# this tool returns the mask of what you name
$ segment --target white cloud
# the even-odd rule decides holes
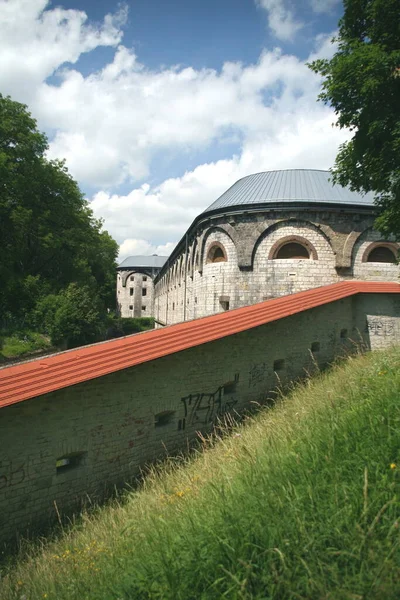
[[[332,12],[335,7],[343,1],[341,0],[310,0],[311,8],[317,13],[328,13]]]
[[[277,38],[284,41],[292,41],[297,31],[303,27],[303,23],[295,18],[293,11],[287,6],[287,0],[261,0],[256,0],[256,4],[262,8],[267,12],[268,24],[269,27]],[[317,2],[319,0],[311,0]]]
[[[9,94],[15,99],[31,102],[34,98],[37,87],[61,65],[65,63],[76,63],[82,53],[88,52],[100,46],[116,46],[122,39],[121,25],[126,21],[127,10],[124,6],[115,15],[107,14],[103,22],[96,27],[87,23],[87,15],[81,10],[66,10],[60,7],[45,10],[49,0],[0,0],[0,87],[3,93]]]
[[[97,26],[88,23],[85,13],[75,10],[47,9],[45,0],[0,0],[0,89],[20,101],[26,102],[42,128],[54,132],[50,149],[50,156],[65,158],[72,175],[82,184],[88,183],[100,190],[92,197],[92,206],[96,216],[104,218],[106,227],[121,245],[121,257],[137,253],[167,253],[181,237],[192,220],[240,177],[256,171],[293,167],[329,168],[332,164],[339,144],[346,138],[345,134],[331,127],[334,115],[330,109],[316,102],[320,80],[295,56],[285,55],[278,49],[263,51],[256,64],[225,63],[221,70],[173,67],[151,70],[142,65],[133,51],[121,45],[121,25],[126,17],[124,10],[115,16],[108,16]],[[183,156],[188,151],[204,150],[216,141],[240,139],[235,155],[222,160],[201,165],[179,177],[168,179],[153,189],[147,184],[136,184],[155,172],[154,157],[163,152]],[[102,45],[116,47],[114,59],[100,70],[85,76],[72,66],[82,54]],[[318,36],[316,55],[329,56],[334,50],[326,36]],[[132,184],[132,191],[124,195],[113,193],[112,188],[123,182]],[[290,12],[278,12],[279,3],[262,0],[290,23]],[[56,75],[59,79],[48,80],[49,75]]]

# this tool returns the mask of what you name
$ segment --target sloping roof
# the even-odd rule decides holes
[[[386,283],[350,281],[330,285],[282,297],[230,311],[123,338],[80,348],[2,369],[0,369],[0,408],[99,377],[215,340],[247,330],[359,293],[400,293],[400,283]]]
[[[268,171],[250,175],[239,180],[233,185],[202,213],[203,214],[220,209],[259,204],[300,203],[336,204],[369,207],[373,207],[373,194],[369,193],[364,196],[347,188],[337,185],[333,185],[329,180],[331,176],[329,171],[305,169],[289,169],[291,170]]]
[[[118,269],[121,268],[127,269],[125,268],[161,268],[167,260],[168,256],[160,256],[153,254],[155,255],[147,256],[143,255],[131,256],[125,259],[122,263],[118,265]]]

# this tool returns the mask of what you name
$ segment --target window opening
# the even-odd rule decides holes
[[[275,259],[309,259],[310,255],[309,251],[302,245],[296,242],[290,242],[280,247],[276,255]]]
[[[61,457],[56,460],[56,473],[58,474],[63,473],[81,465],[86,455],[86,452],[75,452]]]
[[[133,310],[133,305],[129,305],[129,310]]]
[[[146,288],[142,288],[142,296],[146,296],[147,294],[147,290]]]
[[[385,246],[379,246],[372,249],[368,255],[367,262],[372,262],[387,263],[396,264],[396,259],[395,255],[391,249]]]
[[[212,263],[225,262],[227,261],[224,251],[221,246],[217,245],[213,245],[209,250],[207,260],[208,263]]]
[[[146,311],[146,306],[143,306],[141,307],[142,311]]]
[[[135,281],[134,280],[134,276],[131,276],[130,279],[131,282]]]
[[[133,296],[134,289],[131,287],[130,290],[130,296]]]
[[[155,415],[155,427],[161,427],[166,425],[172,422],[173,417],[175,413],[175,411],[167,410],[159,413]]]
[[[273,364],[273,370],[275,371],[279,371],[283,369],[285,365],[285,360],[283,359],[277,359],[279,360],[275,360]]]
[[[147,276],[143,276],[142,281],[143,279],[143,282],[147,281]]]

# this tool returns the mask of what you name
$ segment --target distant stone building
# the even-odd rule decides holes
[[[117,306],[120,316],[125,317],[149,317],[154,316],[154,280],[167,259],[167,257],[155,255],[150,256],[131,256],[124,260],[117,268]]]
[[[163,257],[163,262],[154,279],[154,315],[162,324],[170,324],[256,303],[268,299],[348,279],[387,281],[398,281],[400,271],[396,259],[400,244],[383,238],[373,227],[376,211],[371,193],[363,196],[346,188],[331,185],[329,171],[295,169],[291,170],[264,172],[248,176],[238,181],[196,218],[167,260]]]

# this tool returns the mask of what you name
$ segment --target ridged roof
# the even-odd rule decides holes
[[[333,185],[329,180],[331,176],[329,171],[305,169],[290,169],[264,172],[253,174],[240,179],[203,212],[203,214],[220,209],[267,203],[290,203],[294,202],[336,204],[371,207],[373,206],[373,194],[369,193],[364,196],[347,188],[337,185]]]
[[[161,268],[167,260],[168,256],[159,256],[155,254],[150,256],[146,255],[140,255],[127,257],[122,263],[118,265],[118,268]]]
[[[335,301],[360,293],[400,293],[400,284],[394,283],[348,281],[309,290],[211,316],[185,322],[127,337],[80,348],[13,366],[0,369],[0,408],[26,400],[143,363],[231,335],[235,334]]]

